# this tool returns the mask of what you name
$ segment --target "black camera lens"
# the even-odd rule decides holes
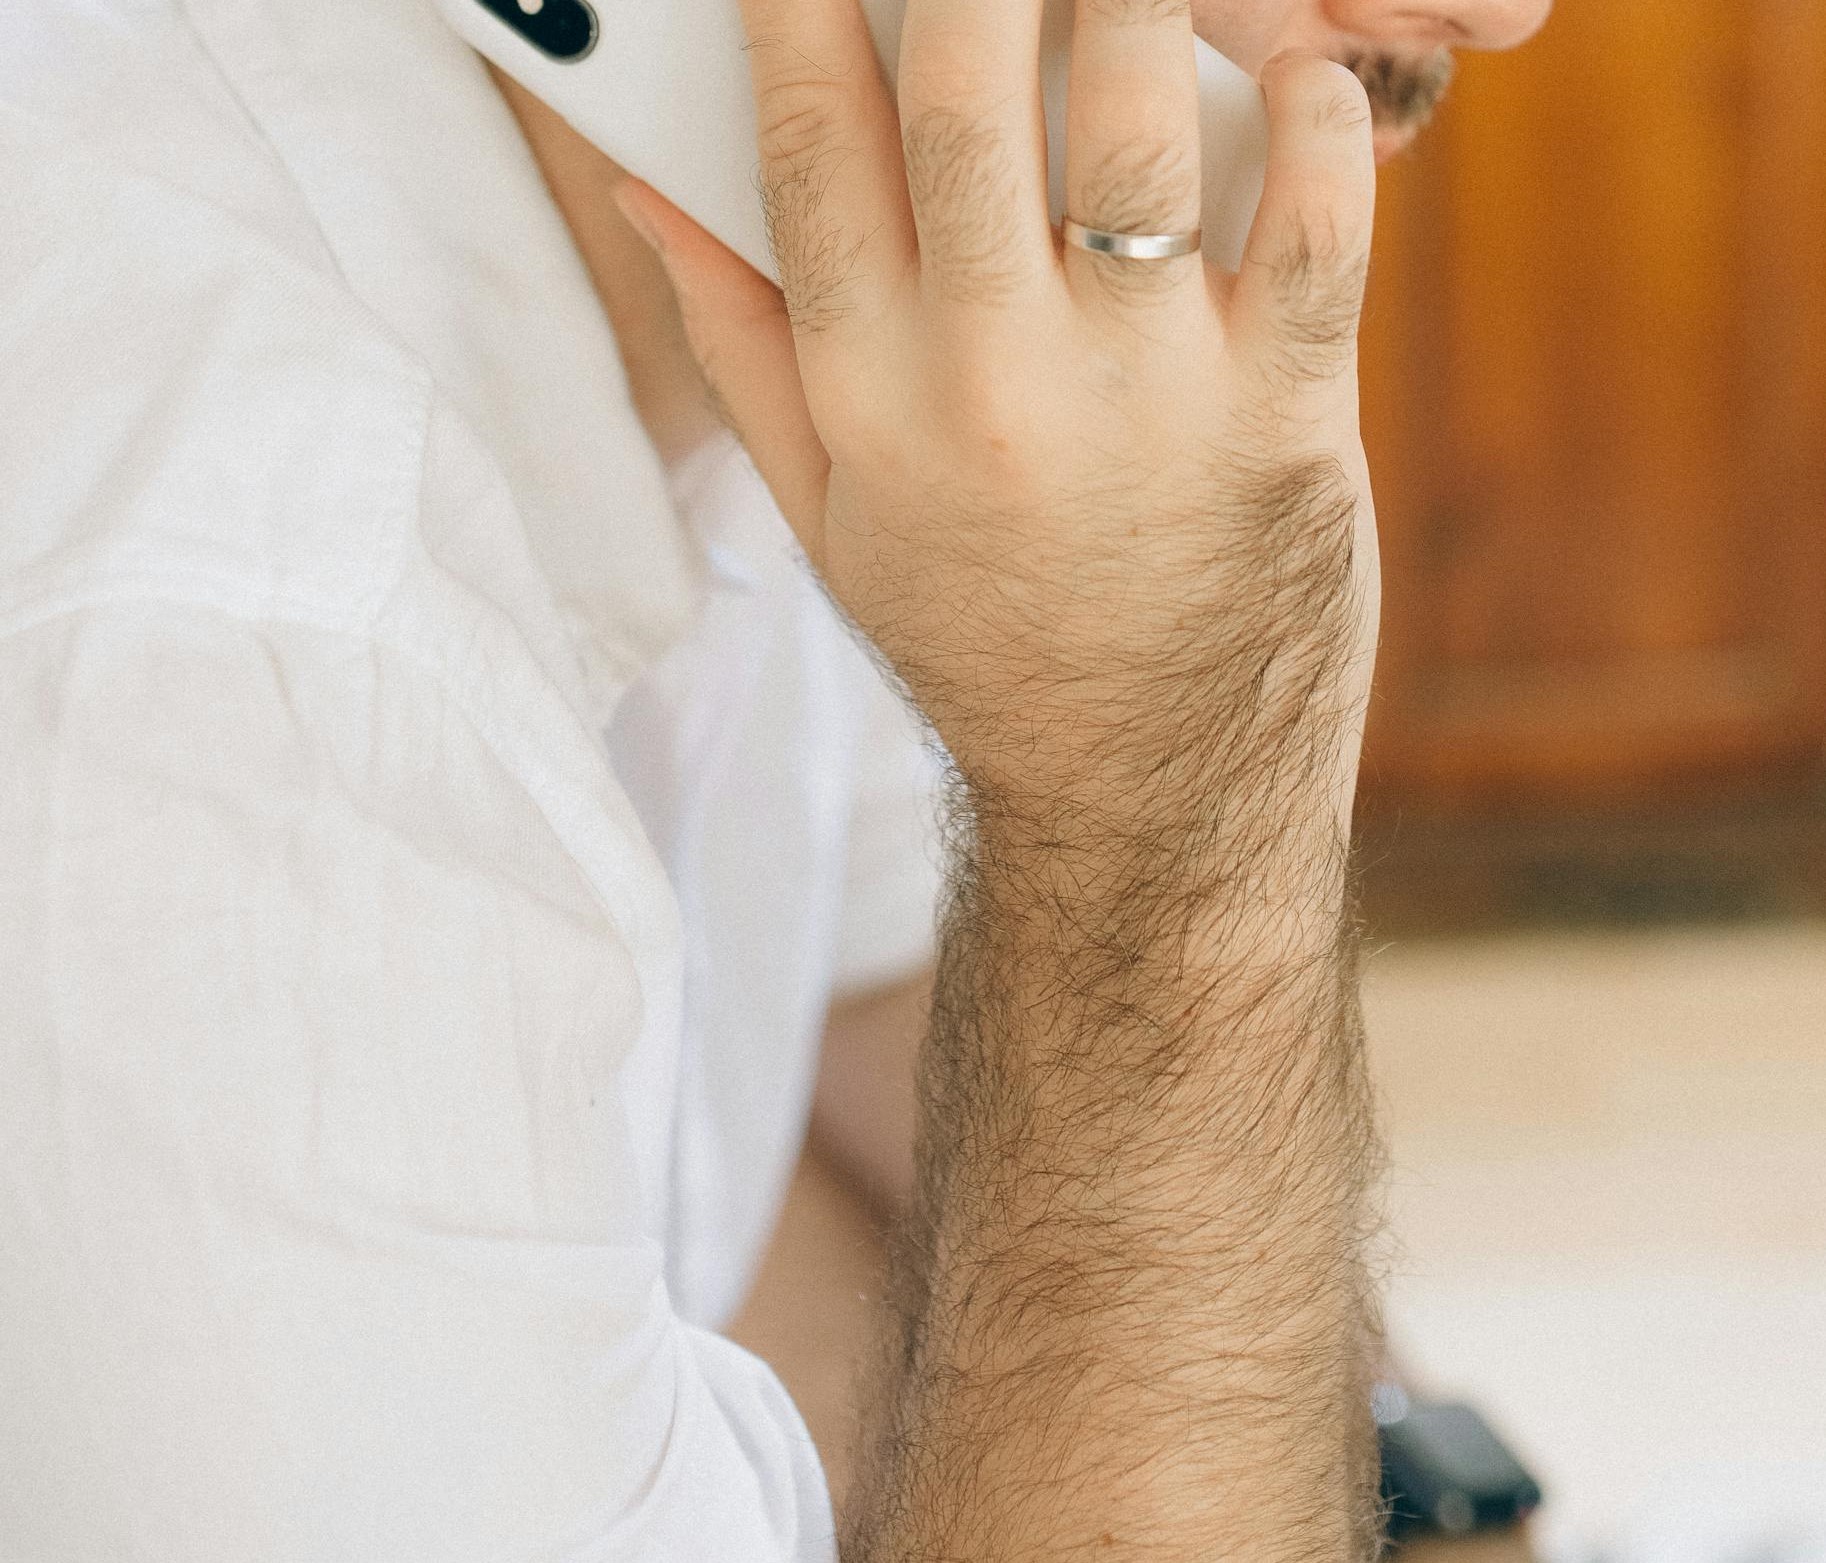
[[[537,48],[556,59],[567,62],[579,60],[588,55],[595,44],[598,34],[596,15],[586,0],[478,0],[481,4],[511,26]]]

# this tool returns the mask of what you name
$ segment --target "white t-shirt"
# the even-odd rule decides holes
[[[713,1333],[740,1295],[801,1137],[820,1017],[833,990],[888,980],[926,958],[935,875],[921,803],[931,778],[909,724],[805,575],[745,456],[722,440],[665,474],[634,417],[610,333],[524,142],[479,64],[418,0],[11,0],[0,39],[0,1563],[801,1563],[833,1556],[828,1500],[804,1428],[769,1370]]]

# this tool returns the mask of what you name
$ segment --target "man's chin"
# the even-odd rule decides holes
[[[1199,4],[1194,1],[1194,29],[1201,40],[1239,65],[1253,76],[1259,75],[1262,61],[1245,56],[1236,47],[1239,41],[1234,26],[1224,25],[1233,20],[1224,9]],[[1384,122],[1377,125],[1373,137],[1374,154],[1378,164],[1385,164],[1405,152],[1413,145],[1429,115],[1423,114],[1418,120],[1405,124]],[[1345,65],[1352,66],[1349,60],[1339,60]]]

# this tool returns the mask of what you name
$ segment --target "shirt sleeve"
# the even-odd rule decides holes
[[[177,605],[125,602],[67,612],[0,640],[0,1543],[5,1555],[42,1563],[608,1563],[832,1563],[828,1498],[811,1444],[785,1393],[760,1361],[673,1316],[656,1243],[643,1229],[621,1067],[643,1023],[640,981],[624,939],[541,815],[431,674],[364,640]]]

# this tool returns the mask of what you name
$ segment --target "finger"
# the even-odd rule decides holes
[[[1270,350],[1294,379],[1328,379],[1343,372],[1353,363],[1373,226],[1375,174],[1370,107],[1360,81],[1344,67],[1314,54],[1284,54],[1271,60],[1261,76],[1270,127],[1263,197],[1247,240],[1230,307],[1233,332]]]
[[[689,343],[723,418],[747,450],[803,547],[817,564],[822,552],[822,527],[830,463],[805,399],[792,328],[780,289],[649,186],[631,176],[618,183],[614,195],[618,206],[657,253],[673,286]]]
[[[1077,0],[1071,47],[1066,139],[1066,214],[1089,227],[1122,234],[1179,234],[1200,227],[1201,183],[1196,58],[1189,0]],[[1206,302],[1201,253],[1158,259],[1133,259],[1095,253],[1069,243],[1064,246],[1065,270],[1075,289],[1130,308]]]
[[[741,0],[756,107],[759,174],[770,242],[791,321],[802,338],[811,339],[877,313],[914,264],[915,243],[893,102],[859,0]]]
[[[1056,268],[1047,196],[1046,141],[1039,69],[1043,0],[909,0],[903,22],[898,62],[897,89],[908,190],[917,230],[922,291],[935,303],[996,307]]]

